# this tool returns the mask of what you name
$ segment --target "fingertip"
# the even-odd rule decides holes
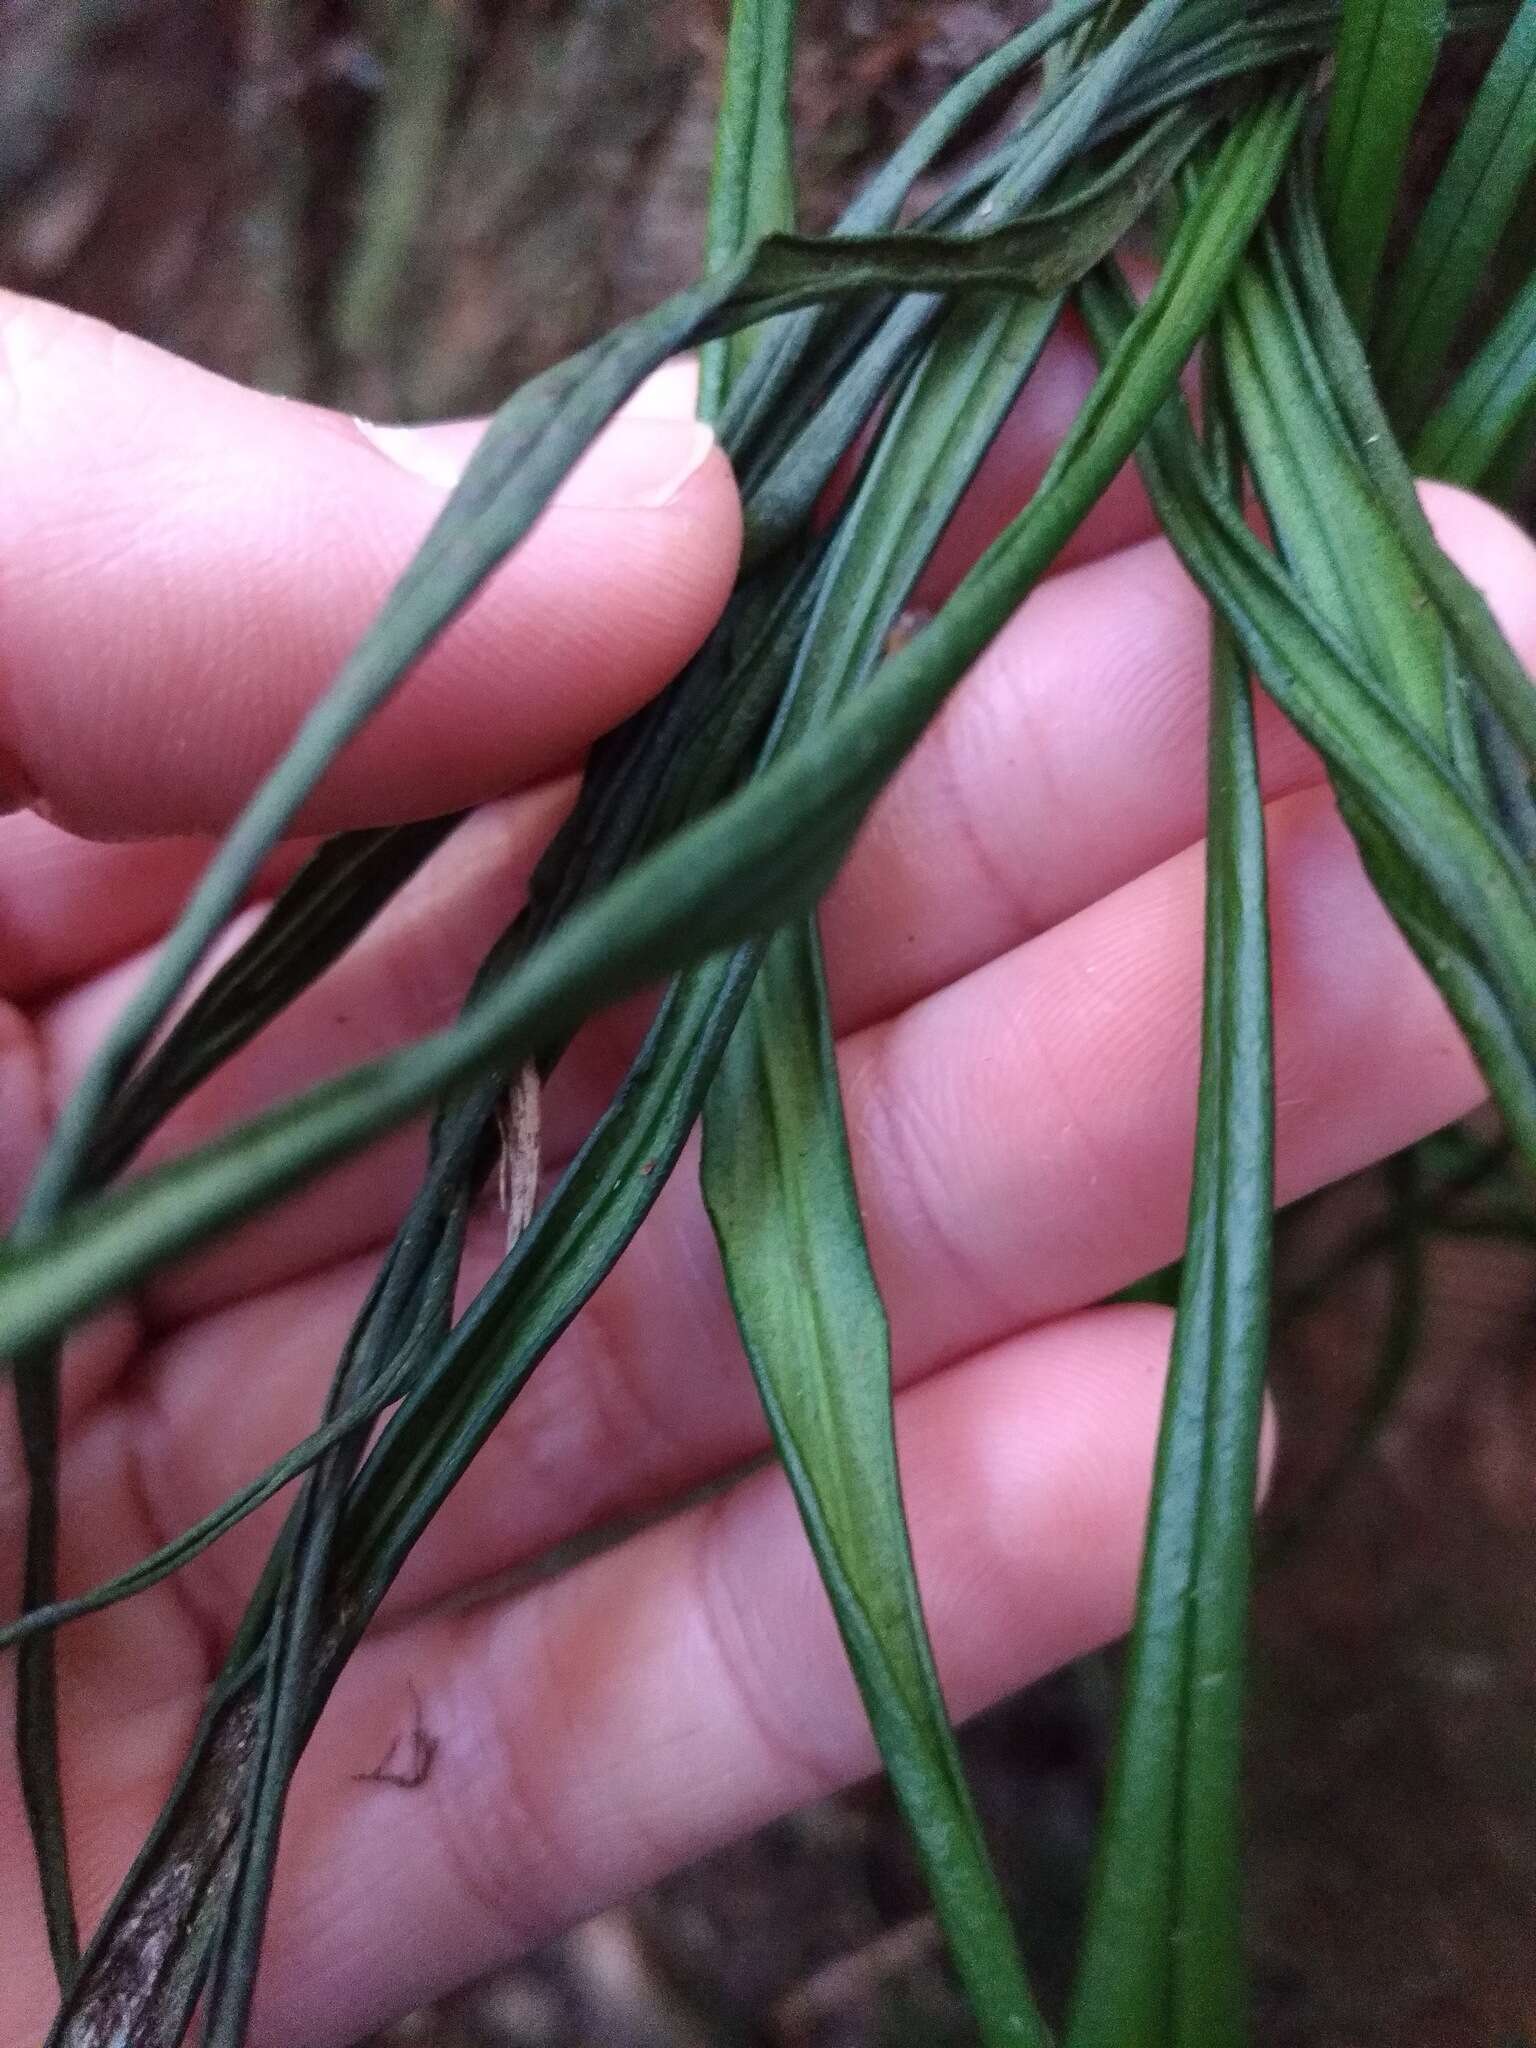
[[[363,635],[433,521],[483,429],[471,421],[418,429],[378,428],[244,389],[57,306],[0,297],[0,448],[9,481],[0,512],[0,595],[7,627],[0,695],[0,807],[25,801],[82,836],[124,838],[222,829],[277,760]],[[295,828],[317,830],[406,819],[481,801],[557,772],[663,685],[703,640],[728,597],[740,548],[740,512],[729,464],[693,412],[690,366],[661,371],[575,470],[563,494],[334,764]]]
[[[1424,509],[1439,542],[1473,584],[1480,590],[1509,642],[1529,669],[1536,670],[1536,542],[1513,518],[1481,496],[1452,484],[1429,480],[1419,486]]]

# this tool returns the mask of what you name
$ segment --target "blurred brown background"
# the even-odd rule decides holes
[[[387,418],[488,407],[519,379],[690,278],[699,248],[724,0],[519,0],[329,0],[0,0],[0,281],[90,310],[238,377]],[[1426,1253],[1426,1311],[1405,1392],[1330,1499],[1266,1567],[1259,1596],[1250,1765],[1252,1954],[1260,2041],[1278,2048],[1509,2048],[1536,2043],[1536,1388],[1536,1211],[1522,1182],[1500,1178],[1500,1229],[1463,1227],[1449,1204]],[[779,1825],[561,1940],[500,1979],[398,2029],[393,2040],[506,2048],[881,2048],[972,2040],[887,1796],[877,1785]],[[988,1716],[965,1741],[978,1793],[1049,1995],[1061,1996],[1085,1874],[1115,1676],[1108,1661],[1058,1679]],[[805,0],[800,96],[808,217],[821,221],[913,114],[1020,18],[998,0]],[[1371,1238],[1390,1184],[1377,1174],[1317,1202],[1286,1224],[1277,1380],[1286,1443],[1274,1517],[1282,1524],[1351,1434],[1379,1345],[1396,1252]]]

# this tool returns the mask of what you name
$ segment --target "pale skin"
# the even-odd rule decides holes
[[[1177,1252],[1187,1191],[1199,1031],[1205,617],[1128,475],[960,691],[865,830],[823,916],[856,1168],[895,1339],[900,1440],[921,1576],[951,1706],[960,1716],[1121,1632],[1129,1616],[1170,1318],[1094,1304]],[[867,1771],[872,1751],[784,1484],[758,1469],[700,1506],[686,1496],[752,1460],[764,1437],[687,1161],[648,1226],[425,1538],[325,1717],[297,1778],[255,2029],[260,2043],[342,2043],[758,1822]],[[431,518],[475,428],[380,431],[246,392],[73,315],[0,300],[0,797],[0,1205],[15,1203],[50,1115],[198,868],[206,847],[355,639]],[[681,365],[652,381],[525,547],[327,780],[304,822],[319,831],[489,803],[335,973],[190,1103],[150,1150],[161,1157],[323,1075],[445,1021],[555,818],[584,744],[662,684],[706,633],[732,582],[740,524],[728,465],[691,423],[691,374]],[[69,1368],[64,1533],[67,1588],[104,1579],[213,1506],[312,1425],[342,1334],[420,1160],[412,1132],[145,1289],[76,1342]],[[1265,708],[1260,721],[1273,869],[1281,1196],[1288,1199],[1379,1157],[1475,1106],[1482,1088],[1455,1028],[1373,897],[1308,750]],[[171,1583],[62,1637],[65,1769],[81,1920],[93,1921],[162,1798],[274,1523],[269,1511]],[[1091,374],[1081,341],[1059,337],[924,589],[934,598],[1029,489]],[[8,1748],[0,1774],[0,2045],[32,2048],[52,2007],[51,1978]],[[1528,663],[1536,656],[1536,549],[1477,500],[1434,488],[1430,512]],[[565,1158],[635,1037],[633,1012],[593,1026],[547,1095],[547,1160]],[[662,1517],[558,1577],[509,1593],[504,1575],[574,1537],[639,1514]],[[18,1556],[24,1497],[10,1418],[0,1428],[0,1555]],[[502,1235],[488,1210],[470,1262],[483,1275]]]

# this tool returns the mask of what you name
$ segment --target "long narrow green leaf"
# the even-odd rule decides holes
[[[819,864],[814,834],[819,827],[831,852],[872,789],[928,715],[923,698],[937,702],[969,655],[966,650],[981,643],[1055,552],[1116,469],[1161,395],[1170,389],[1189,346],[1203,324],[1279,170],[1294,125],[1296,102],[1288,96],[1243,125],[1217,160],[1202,203],[1195,209],[1137,328],[1135,344],[1115,360],[1082,415],[1032,520],[1021,521],[966,587],[966,616],[945,618],[942,629],[930,632],[920,658],[889,663],[884,690],[872,684],[867,702],[884,703],[882,713],[861,734],[851,725],[836,737],[865,747],[862,761],[850,761],[846,744],[821,751],[791,747],[815,794],[800,816],[813,835],[768,831],[763,844],[814,871]],[[373,1577],[353,1590],[337,1612],[315,1679],[313,1697],[318,1703],[334,1677],[335,1661],[364,1622],[417,1534],[495,1416],[493,1387],[464,1419],[461,1435],[407,1498],[408,1516],[392,1518],[372,1551]],[[704,823],[718,827],[715,839],[705,841],[705,858],[724,853],[728,866],[717,879],[728,896],[734,885],[741,897],[718,924],[704,923],[710,899],[707,887],[695,895],[699,915],[688,935],[694,950],[709,951],[711,936],[772,918],[753,898],[753,890],[782,885],[782,878],[758,877],[751,847],[738,844],[754,830],[752,806],[738,800]],[[137,1884],[154,1882],[162,1854],[174,1854],[170,1836],[160,1829],[106,1922],[68,2007],[75,2015],[92,2010],[99,1993],[111,1998],[115,1944],[135,1940]],[[207,1951],[208,1914],[226,1894],[236,1839],[224,1830],[186,1875],[205,1888],[197,1895],[215,1904],[195,1907],[174,1946],[177,1996],[184,2004],[195,1997]],[[211,1719],[197,1750],[217,1781],[199,1794],[224,1813],[236,1788],[217,1780],[224,1769],[214,1736],[222,1724]],[[561,978],[556,974],[544,987],[546,1030],[534,1034],[530,1047],[569,1026],[560,1020],[580,1012],[580,998],[567,1010],[573,990],[552,996]],[[567,1300],[577,1306],[599,1275],[591,1271],[591,1247],[577,1238],[574,1269],[558,1274]],[[504,1347],[514,1326],[496,1324],[508,1307],[505,1290],[481,1318],[467,1317],[472,1337]],[[637,1180],[644,1184],[647,1159],[607,1180],[607,1198],[630,1199]],[[465,1024],[500,1013],[504,1025],[508,989],[486,988]],[[461,1043],[427,1095],[438,1093],[475,1067]],[[546,970],[555,941],[569,937],[569,925],[508,980],[526,996],[528,964]],[[838,775],[852,776],[843,786],[858,793],[849,818],[838,823]],[[258,1599],[241,1639],[256,1644],[268,1610]],[[700,841],[688,834],[667,851],[697,856]],[[229,1701],[243,1651],[237,1646],[235,1674],[221,1684],[220,1699]],[[651,874],[633,899],[645,914]],[[494,1031],[483,1043],[494,1067],[497,1039]],[[676,1049],[685,1058],[696,1050],[691,1037]],[[731,873],[728,860],[745,851],[738,873]],[[540,1352],[532,1346],[523,1355],[528,1370]],[[692,905],[678,907],[683,927],[688,926]],[[470,1136],[478,1129],[478,1115],[467,1115]],[[669,1115],[675,1089],[660,1105]],[[164,1827],[180,1825],[169,1808]],[[678,872],[691,876],[688,859]],[[771,773],[757,787],[771,786]],[[528,1237],[538,1243],[538,1225]],[[487,1366],[495,1354],[481,1354]]]
[[[735,265],[743,252],[767,234],[792,231],[795,224],[795,196],[790,99],[794,44],[795,0],[732,0],[707,228],[706,269],[717,272]],[[730,388],[760,342],[756,334],[742,333],[707,344],[701,359],[700,408],[703,418],[718,419]]]
[[[1337,59],[1321,174],[1322,208],[1329,245],[1346,302],[1358,326],[1368,321],[1416,116],[1431,79],[1446,24],[1446,0],[1342,0]]]
[[[706,280],[527,385],[497,413],[452,495],[364,641],[234,825],[141,986],[119,1017],[63,1111],[17,1227],[24,1236],[68,1197],[98,1118],[275,845],[332,761],[498,564],[523,538],[579,455],[625,398],[670,354],[759,320],[844,293],[1030,287],[1042,247],[1039,233],[1025,223],[975,238],[910,235],[822,240],[772,236],[718,278]]]
[[[1354,456],[1345,431],[1325,410],[1330,389],[1312,354],[1305,330],[1288,320],[1272,267],[1252,261],[1242,268],[1223,315],[1224,362],[1241,419],[1245,450],[1281,553],[1323,617],[1395,691],[1437,746],[1447,746],[1446,686],[1448,651],[1447,637],[1391,518]]]
[[[815,923],[802,918],[773,938],[704,1110],[703,1184],[748,1355],[896,1795],[911,1829],[960,1974],[988,2042],[1045,2039],[965,1781],[935,1675],[912,1566],[892,1436],[888,1335],[854,1195]],[[899,610],[1055,323],[1055,301],[954,308],[893,410],[839,527],[798,659],[789,715],[776,736],[831,708],[867,675]],[[781,1276],[791,1269],[799,1284],[786,1293]]]
[[[16,1673],[15,1741],[18,1776],[39,1881],[50,1953],[60,1988],[67,1990],[79,1961],[79,1939],[73,1899],[58,1749],[56,1655],[51,1636],[23,1642]],[[47,1342],[34,1356],[22,1360],[16,1386],[17,1420],[29,1488],[22,1590],[22,1612],[49,1606],[57,1596],[60,1364],[57,1342]]]
[[[1299,117],[1299,97],[1287,90],[1242,121],[1212,163],[1151,296],[1088,398],[1033,504],[987,552],[941,615],[885,664],[858,699],[779,758],[759,779],[648,857],[571,916],[510,978],[451,1029],[334,1081],[114,1193],[81,1205],[36,1241],[0,1249],[0,1351],[14,1354],[256,1205],[273,1199],[397,1124],[481,1067],[517,1060],[603,1002],[795,913],[822,888],[868,805],[968,665],[1051,561],[1141,436],[1182,369],[1278,180]]]
[[[913,1830],[986,2041],[1043,2044],[1044,2037],[965,1783],[924,1629],[901,1498],[892,1431],[888,1335],[854,1195],[817,934],[808,916],[770,940],[705,1105],[703,1182],[749,1356],[893,1784]],[[732,122],[730,60],[712,206],[711,256],[730,260],[763,224],[760,215],[791,208],[785,135],[789,31],[785,20],[778,111]],[[705,374],[706,406],[717,411],[732,381],[732,363],[717,343]],[[839,692],[845,679],[816,656],[820,635],[814,620],[804,652],[823,698]],[[1002,396],[1005,406],[1043,343],[1053,309],[1045,306]],[[858,496],[843,528],[859,530],[886,510],[865,491]],[[975,465],[983,440],[942,504],[929,506],[930,520],[947,516]],[[778,1253],[803,1251],[796,1269],[803,1284],[786,1296]],[[763,1305],[794,1298],[802,1307],[799,1317],[764,1317]],[[735,93],[761,81],[762,60],[755,50]],[[737,0],[732,47],[758,9]],[[901,421],[882,435],[882,446],[907,446]],[[896,528],[886,553],[903,556],[909,536]],[[990,360],[994,352],[984,334],[967,353]],[[827,600],[836,599],[848,576],[827,577]],[[888,624],[889,607],[875,612],[871,632]]]
[[[1325,390],[1349,429],[1358,459],[1378,490],[1382,507],[1394,518],[1400,537],[1455,643],[1457,656],[1527,761],[1536,761],[1536,699],[1523,664],[1508,643],[1480,590],[1441,548],[1419,500],[1411,471],[1376,393],[1366,353],[1348,321],[1329,269],[1306,178],[1293,174],[1286,187],[1285,242],[1302,311],[1295,328],[1312,336],[1320,372],[1318,398]]]
[[[777,934],[766,951],[754,993],[731,1039],[706,1107],[702,1174],[736,1313],[780,1456],[790,1480],[891,1782],[909,1823],[984,2040],[1043,2048],[1048,2037],[1034,2006],[951,1731],[925,1629],[903,1513],[892,1426],[888,1328],[869,1263],[851,1175],[815,928],[804,918]]]
[[[1484,485],[1507,450],[1518,444],[1520,433],[1536,409],[1536,278],[1533,274],[1519,292],[1502,320],[1414,441],[1413,460],[1420,472],[1472,488]]]
[[[1513,22],[1485,78],[1400,266],[1373,340],[1373,355],[1387,407],[1400,432],[1411,437],[1419,430],[1433,402],[1451,347],[1484,281],[1496,247],[1536,166],[1536,0],[1519,0]]]
[[[1204,1014],[1193,1192],[1144,1563],[1086,1941],[1067,2038],[1068,2048],[1214,2048],[1243,2038],[1238,1789],[1244,1646],[1268,1313],[1273,1196],[1273,1061],[1263,815],[1248,683],[1230,630],[1216,626],[1212,660]]]
[[[1345,814],[1387,905],[1456,1014],[1519,1145],[1536,1157],[1536,882],[1498,824],[1326,623],[1209,485],[1182,408],[1173,402],[1155,419],[1138,457],[1162,522],[1191,572],[1226,617],[1267,691],[1327,760]],[[1127,310],[1094,286],[1083,298],[1105,340],[1120,332]]]
[[[119,1172],[151,1132],[204,1079],[250,1040],[333,963],[459,824],[460,814],[408,825],[340,834],[318,850],[280,893],[247,943],[217,972],[157,1048],[115,1096],[88,1153],[83,1175],[88,1185],[99,1184]]]

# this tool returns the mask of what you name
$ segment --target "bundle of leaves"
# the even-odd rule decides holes
[[[1486,315],[1485,282],[1536,162],[1536,6],[1427,0],[1060,0],[937,104],[825,238],[796,234],[789,98],[793,0],[735,0],[706,269],[699,284],[542,376],[508,400],[375,625],[240,817],[62,1115],[0,1262],[0,1348],[10,1357],[32,1492],[24,1614],[0,1633],[17,1650],[19,1754],[62,2002],[51,2040],[176,2044],[194,2022],[217,2048],[244,2039],[291,1774],[339,1674],[421,1534],[552,1345],[628,1245],[702,1118],[702,1181],[742,1339],[879,1744],[985,2040],[1047,2040],[969,1797],[936,1678],[911,1565],[892,1435],[888,1337],[849,1168],[814,908],[874,800],[965,672],[1134,456],[1163,526],[1212,607],[1206,972],[1194,1190],[1153,1503],[1093,1898],[1067,2033],[1070,2048],[1233,2042],[1243,2037],[1237,1765],[1273,1211],[1273,1073],[1263,820],[1255,762],[1251,677],[1321,753],[1376,890],[1458,1018],[1521,1153],[1536,1157],[1536,699],[1480,596],[1436,544],[1411,481],[1414,469],[1508,493],[1536,439],[1536,277]],[[533,523],[603,422],[665,357],[690,347],[745,499],[744,567],[718,630],[668,690],[594,749],[577,802],[451,1027],[298,1096],[167,1165],[123,1177],[156,1126],[329,968],[462,820],[349,833],[317,851],[232,960],[184,1002],[202,959],[326,768]],[[55,1588],[60,1345],[98,1307],[423,1111],[431,1116],[428,1168],[340,1354],[321,1426],[215,1513],[111,1584],[62,1601]],[[164,1810],[82,1955],[77,1942],[55,1730],[55,1631],[163,1579],[294,1480],[301,1482]],[[1034,496],[928,622],[895,630],[933,546],[1069,303],[1088,325],[1102,370]],[[658,983],[664,992],[639,1054],[569,1165],[538,1200],[538,1093],[585,1017]],[[1390,282],[1381,275],[1413,126],[1448,36],[1492,31],[1496,53]],[[499,1174],[510,1210],[507,1255],[465,1308],[453,1307],[471,1210]],[[958,136],[1001,102],[1012,111],[916,218],[910,198]],[[1156,282],[1137,300],[1116,255],[1133,228],[1157,242]],[[1204,396],[1197,424],[1180,380],[1198,355]],[[817,511],[845,458],[854,478],[829,517]]]

